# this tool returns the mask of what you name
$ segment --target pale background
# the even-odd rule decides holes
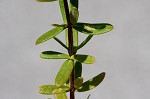
[[[115,29],[107,34],[96,36],[82,49],[78,52],[80,53],[94,55],[97,61],[94,65],[83,65],[83,76],[86,80],[91,78],[99,73],[104,71],[107,73],[106,77],[100,86],[88,92],[84,93],[76,93],[76,99],[86,99],[89,94],[91,94],[90,99],[150,99],[150,44],[150,0],[79,0],[80,2],[79,11],[80,9],[80,15],[79,22],[107,22],[113,24],[115,27]],[[0,0],[0,99],[47,99],[48,96],[42,95],[36,91],[39,86],[45,84],[54,84],[55,76],[60,67],[64,60],[44,60],[39,57],[39,53],[46,50],[55,50],[60,51],[66,53],[65,49],[53,40],[47,42],[36,46],[35,43],[36,39],[42,34],[52,28],[51,23],[62,23],[61,15],[59,9],[58,2],[50,3],[39,3],[34,0]],[[80,40],[81,42],[86,35],[80,35]],[[64,33],[59,36],[62,40]]]

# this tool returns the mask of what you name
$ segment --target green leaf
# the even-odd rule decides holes
[[[65,29],[65,34],[66,46],[69,47],[68,36],[68,29]]]
[[[56,94],[54,95],[55,99],[68,99],[66,94],[64,93],[60,94]]]
[[[37,0],[35,1],[44,2],[49,2],[58,1],[56,0]]]
[[[38,88],[38,92],[42,94],[49,95],[61,93],[65,93],[69,91],[71,89],[69,87],[65,86],[59,87],[59,88],[55,85],[43,85]]]
[[[74,82],[74,86],[75,88],[79,88],[82,84],[83,82],[83,78],[82,77],[78,77]]]
[[[91,35],[96,35],[103,34],[112,30],[113,28],[113,26],[111,24],[103,23],[92,24],[88,23],[77,23],[74,27],[75,29],[83,33]]]
[[[57,89],[57,86],[53,85],[44,85],[42,86],[41,86],[38,88],[38,92],[42,94],[49,95],[54,94],[51,92],[55,89]]]
[[[100,73],[100,74],[85,82],[81,85],[82,86],[78,88],[77,91],[80,92],[88,91],[94,88],[100,84],[103,80],[105,76],[105,75],[104,71],[103,73]]]
[[[95,58],[93,56],[87,55],[77,54],[73,56],[74,59],[79,62],[86,64],[91,64],[95,62]]]
[[[65,24],[67,24],[67,22],[65,10],[64,0],[59,0],[59,4],[62,16],[64,23]]]
[[[51,92],[55,94],[65,93],[69,91],[70,89],[70,88],[66,86],[62,86],[62,87],[56,89]]]
[[[66,27],[57,27],[55,28],[54,28],[51,30],[47,32],[38,38],[36,42],[36,45],[44,42],[54,37],[64,30]]]
[[[81,77],[82,73],[82,64],[80,62],[76,62],[75,65],[75,79],[78,79],[76,78]]]
[[[75,49],[78,45],[78,31],[72,28],[73,32],[73,46]],[[76,52],[75,51],[75,53],[76,53]]]
[[[64,62],[61,67],[58,73],[57,74],[56,79],[55,77],[55,82],[56,86],[59,86],[57,87],[64,85],[62,84],[66,83],[70,76],[72,72],[74,64],[73,60],[68,60]]]
[[[70,12],[70,18],[72,25],[75,25],[77,23],[79,15],[78,9],[76,8],[74,6]]]
[[[70,0],[70,9],[72,10],[73,7],[76,7],[78,10],[79,0]]]
[[[71,57],[66,54],[54,51],[45,51],[41,53],[40,56],[41,58],[46,59],[69,59]]]
[[[90,35],[78,46],[75,50],[75,51],[79,50],[81,48],[89,42],[93,36],[94,35]]]

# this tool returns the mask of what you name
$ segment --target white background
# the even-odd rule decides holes
[[[83,76],[86,81],[101,72],[105,71],[107,75],[101,85],[90,91],[85,93],[76,93],[76,99],[86,99],[89,94],[91,94],[90,99],[150,99],[150,77],[149,79],[150,71],[150,4],[150,0],[79,0],[80,2],[79,7],[80,15],[79,22],[88,22],[92,23],[105,22],[110,23],[114,25],[114,30],[108,33],[103,35],[95,36],[84,48],[79,51],[79,53],[93,55],[97,60],[95,64],[89,65],[83,65]],[[67,53],[64,48],[59,45],[56,41],[52,40],[37,46],[35,44],[36,39],[42,34],[49,30],[53,28],[51,25],[53,23],[62,23],[61,15],[59,9],[58,2],[48,3],[39,3],[34,0],[0,0],[0,99],[45,99],[49,96],[42,95],[37,92],[37,88],[41,85],[46,84],[54,84],[55,76],[60,67],[64,60],[44,60],[39,57],[40,52],[47,50],[55,50]],[[87,35],[80,34],[80,41],[82,41]],[[57,37],[63,39],[64,32]]]

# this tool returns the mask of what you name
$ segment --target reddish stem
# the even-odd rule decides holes
[[[74,55],[73,42],[73,38],[72,25],[70,19],[69,9],[68,5],[68,1],[66,0],[64,0],[65,10],[67,20],[68,32],[68,37],[69,47],[68,51],[69,55],[70,56]],[[75,94],[74,96],[75,91],[74,84],[74,68],[73,68],[70,78],[70,99],[75,99]]]

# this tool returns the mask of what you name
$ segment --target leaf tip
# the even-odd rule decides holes
[[[36,42],[35,41],[35,45],[38,45],[40,43]]]
[[[109,24],[110,26],[109,25],[110,31],[114,29],[114,26],[111,24]]]
[[[97,62],[96,61],[96,60],[93,56],[93,63]]]
[[[40,40],[40,37],[36,40],[35,45],[37,45],[43,42],[43,41]]]
[[[100,73],[105,76],[103,77],[105,77],[106,73],[104,72]]]
[[[38,93],[43,94],[42,89],[40,86],[37,90],[37,92],[40,92]]]

